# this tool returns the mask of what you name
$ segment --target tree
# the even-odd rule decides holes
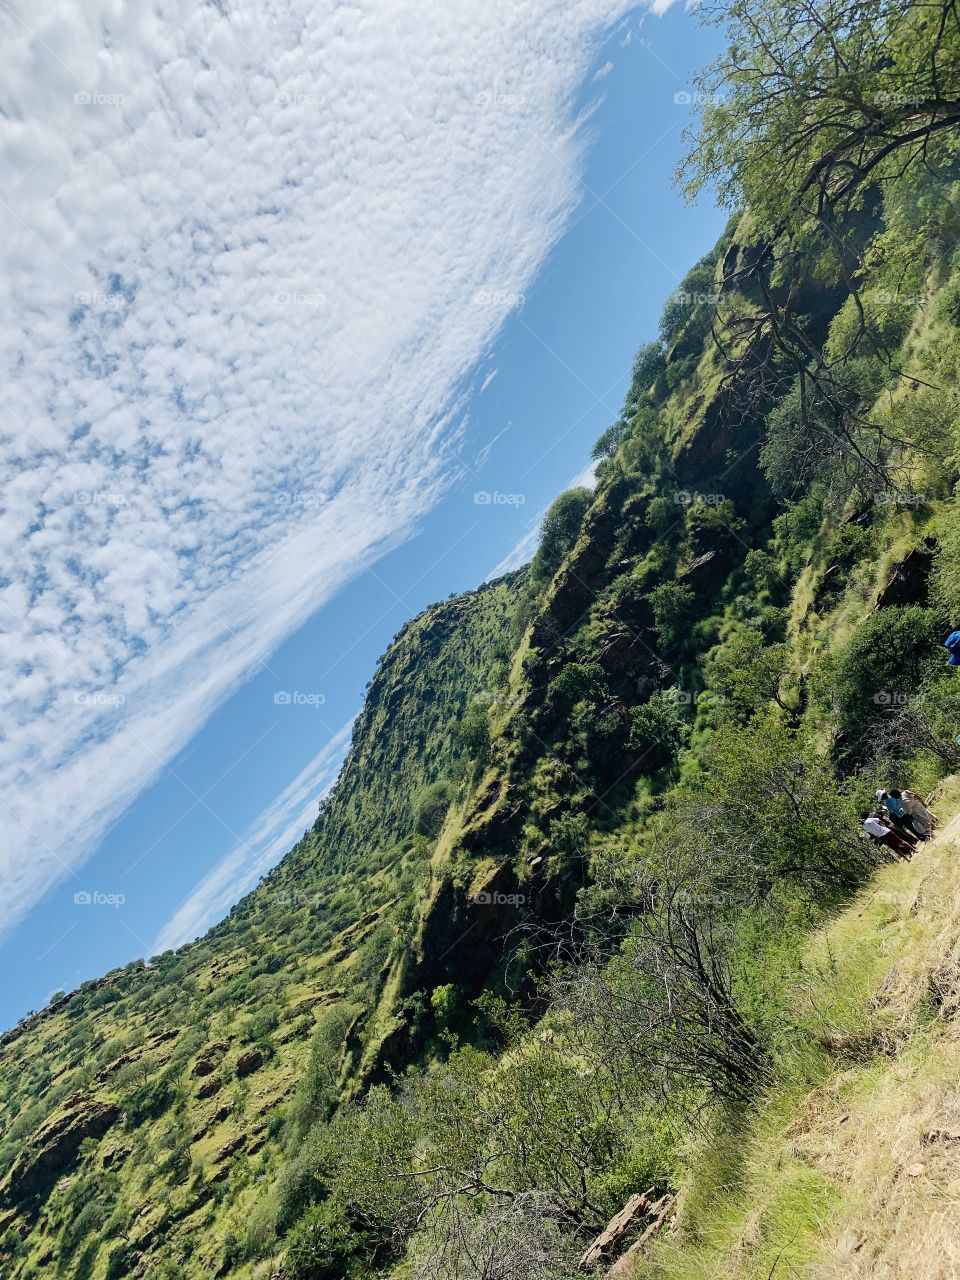
[[[772,0],[761,7],[750,0],[705,9],[706,20],[727,26],[729,47],[701,79],[701,127],[681,171],[688,196],[713,186],[727,205],[750,210],[752,246],[730,265],[723,282],[729,305],[713,330],[730,367],[725,379],[743,413],[765,410],[796,382],[796,413],[804,434],[781,432],[781,445],[799,442],[806,460],[885,484],[900,482],[890,457],[907,446],[897,425],[869,416],[870,402],[863,395],[865,354],[887,370],[893,384],[908,378],[897,364],[897,337],[884,331],[885,320],[859,292],[864,250],[878,194],[932,172],[956,179],[960,122],[960,21],[951,0]],[[801,281],[812,278],[826,283],[832,274],[846,285],[849,317],[840,350],[825,350],[816,317],[803,316]],[[890,237],[871,246],[899,269],[903,255]]]
[[[584,486],[565,491],[556,498],[545,515],[541,529],[540,544],[531,566],[531,579],[541,587],[552,579],[567,552],[572,548],[580,531],[584,516],[593,498],[593,492]]]
[[[863,621],[843,647],[826,657],[816,669],[811,685],[815,700],[834,714],[838,735],[837,754],[850,765],[870,758],[878,722],[894,707],[906,706],[942,661],[938,652],[943,636],[944,620],[937,609],[911,605],[882,608]]]
[[[759,7],[750,0],[705,9],[705,19],[727,27],[728,48],[702,77],[700,134],[682,169],[689,194],[715,183],[723,201],[731,207],[749,207],[764,232],[777,234],[786,225],[800,228],[809,218],[833,222],[863,197],[865,185],[896,181],[914,165],[935,165],[949,157],[960,122],[960,16],[949,0],[775,0]]]
[[[727,962],[707,907],[690,899],[682,883],[661,878],[656,885],[638,881],[637,904],[646,907],[626,930],[614,956],[608,960],[587,945],[556,980],[555,999],[570,1015],[580,1038],[586,1035],[615,1072],[643,1080],[651,1093],[667,1095],[676,1088],[699,1088],[724,1099],[743,1100],[751,1095],[768,1070],[761,1035],[749,1023],[738,1005]]]
[[[760,632],[751,629],[738,631],[721,646],[711,651],[706,661],[706,677],[709,688],[721,698],[735,715],[742,718],[748,718],[757,711],[764,711],[772,701],[783,710],[788,710],[780,694],[787,652],[784,644],[766,645]]]
[[[481,764],[485,764],[489,758],[491,738],[488,708],[484,702],[475,699],[467,707],[455,731],[456,738],[469,757]]]

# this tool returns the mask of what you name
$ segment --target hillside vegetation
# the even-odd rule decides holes
[[[726,232],[665,305],[659,335],[639,350],[622,414],[597,442],[597,488],[559,495],[529,568],[429,610],[401,631],[374,674],[341,777],[313,828],[265,881],[201,941],[84,986],[9,1032],[0,1043],[0,1272],[15,1278],[234,1277],[250,1280],[562,1280],[591,1271],[625,1277],[950,1276],[960,1251],[954,1194],[960,1150],[956,1063],[960,880],[955,855],[960,688],[941,643],[959,619],[960,27],[949,5],[815,3],[725,6],[731,50],[704,79],[703,115],[685,172],[691,191],[715,185],[732,208]],[[861,817],[882,785],[934,792],[941,833],[906,862],[861,835]]]

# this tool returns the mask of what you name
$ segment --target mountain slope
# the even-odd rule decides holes
[[[846,1156],[832,1089],[862,1091],[847,1123],[874,1150],[882,1111],[896,1105],[905,1133],[919,1122],[897,1076],[935,1084],[951,1061],[951,984],[934,1010],[919,995],[956,942],[946,842],[927,847],[909,867],[886,866],[886,850],[858,838],[859,814],[883,783],[930,789],[956,769],[960,700],[939,648],[960,600],[960,541],[955,534],[960,350],[960,191],[934,206],[924,185],[901,184],[889,198],[876,191],[838,227],[862,259],[855,279],[809,244],[774,262],[751,214],[739,216],[666,306],[659,339],[640,349],[622,415],[598,443],[597,490],[560,495],[530,569],[433,608],[406,627],[377,668],[341,779],[312,830],[257,889],[200,942],[85,987],[2,1038],[0,1189],[5,1274],[95,1279],[221,1275],[311,1280],[382,1275],[401,1280],[563,1280],[626,1201],[646,1237],[627,1264],[639,1275],[775,1274],[784,1258],[828,1261],[861,1211],[872,1227],[849,1266],[895,1267],[900,1214],[858,1198],[878,1168]],[[825,408],[753,313],[779,306],[844,385]],[[918,909],[886,902],[942,865],[943,900],[928,890]],[[666,1214],[638,1216],[680,1192],[672,1236]],[[906,266],[899,248],[904,222],[921,228]]]
[[[276,1108],[289,1099],[305,1069],[317,1023],[328,1014],[342,1038],[331,1071],[349,1076],[362,1031],[363,1011],[375,994],[391,951],[402,948],[407,925],[403,910],[425,862],[424,841],[413,833],[414,798],[457,755],[453,731],[470,695],[490,684],[521,577],[512,576],[431,608],[403,628],[375,671],[339,782],[317,822],[280,866],[202,940],[88,983],[0,1039],[3,1130],[0,1228],[5,1249],[18,1257],[13,1274],[85,1272],[89,1230],[106,1239],[97,1266],[153,1274],[161,1258],[175,1257],[206,1229],[240,1162],[264,1161],[276,1146]],[[240,1180],[250,1198],[251,1175],[245,1171]],[[207,1240],[219,1262],[220,1240]]]

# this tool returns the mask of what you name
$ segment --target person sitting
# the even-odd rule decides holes
[[[932,834],[936,820],[934,816],[917,795],[913,791],[905,789],[901,795],[901,801],[914,829],[922,839],[928,839]]]
[[[903,804],[901,793],[898,789],[890,789],[883,792],[882,802],[888,822],[902,835],[910,841],[915,842],[917,838],[911,819]]]
[[[944,642],[944,647],[948,650],[950,655],[947,661],[948,665],[955,666],[960,666],[960,630],[955,630],[948,636]]]
[[[908,859],[912,856],[913,846],[901,834],[886,823],[879,813],[872,813],[868,811],[863,822],[863,829],[875,841],[891,849],[901,858]]]
[[[909,836],[913,835],[914,831],[913,825],[910,821],[910,815],[906,810],[904,803],[904,797],[892,786],[889,791],[883,793],[883,808],[886,809],[893,825]]]

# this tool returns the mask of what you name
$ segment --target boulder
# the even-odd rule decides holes
[[[718,571],[720,567],[718,551],[714,549],[710,549],[697,556],[684,570],[677,574],[677,580],[688,586],[698,594],[717,585]]]
[[[218,1092],[222,1086],[221,1081],[219,1077],[213,1076],[204,1080],[197,1090],[196,1095],[197,1099],[204,1099],[212,1096]]]
[[[245,1135],[240,1135],[225,1143],[217,1152],[214,1157],[214,1163],[220,1163],[227,1159],[243,1148],[247,1140]]]
[[[229,1044],[225,1039],[213,1043],[205,1047],[201,1055],[195,1063],[191,1073],[195,1077],[200,1078],[212,1074],[215,1069],[215,1059],[225,1052]]]
[[[264,1053],[258,1048],[251,1048],[241,1053],[237,1060],[235,1069],[237,1077],[242,1078],[251,1074],[262,1066],[264,1059]]]

